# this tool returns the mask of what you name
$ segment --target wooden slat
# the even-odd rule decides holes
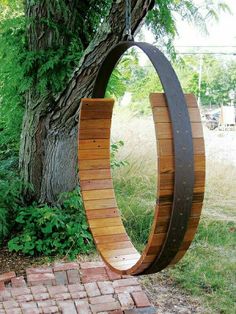
[[[92,219],[107,218],[116,217],[120,217],[120,214],[118,208],[110,208],[108,209],[90,210],[86,212],[86,215],[89,220]]]
[[[172,127],[171,123],[157,123],[156,131],[157,133],[157,137],[160,139],[172,139],[173,137],[172,131]],[[199,122],[194,122],[191,124],[192,130],[192,134],[193,138],[201,138],[203,137],[203,133],[202,124]]]
[[[167,234],[165,233],[156,233],[158,234],[154,234],[152,240],[151,248],[152,247],[160,246],[163,242],[165,239]]]
[[[105,235],[109,235],[120,234],[125,233],[125,229],[123,225],[119,226],[112,226],[108,227],[94,228],[93,227],[92,232],[95,237],[98,236]]]
[[[94,190],[105,189],[109,189],[113,188],[113,183],[111,179],[102,179],[100,180],[82,180],[80,181],[80,185],[83,191]]]
[[[108,199],[115,198],[114,190],[112,189],[104,189],[100,190],[83,191],[82,193],[83,199],[84,201],[91,200],[95,200]]]
[[[160,155],[164,156],[167,155],[174,155],[173,139],[160,139],[158,142],[159,149],[158,147],[159,156]],[[205,154],[205,147],[203,138],[194,138],[193,140],[194,154],[198,155]]]
[[[136,264],[140,257],[140,256],[141,255],[137,254],[135,259],[131,260],[116,261],[112,260],[110,262],[113,267],[117,267],[124,270],[127,269],[129,269],[131,267],[135,264]]]
[[[110,169],[110,161],[109,159],[105,159],[103,160],[83,160],[79,161],[79,170],[85,170],[106,169]]]
[[[85,111],[90,110],[94,111],[95,110],[97,111],[112,112],[114,104],[114,99],[107,99],[109,98],[103,99],[98,99],[92,98],[94,99],[89,98],[85,98],[81,100],[82,110]]]
[[[78,155],[79,160],[83,160],[100,159],[109,159],[110,157],[110,153],[109,149],[92,149],[88,150],[83,150],[79,151],[79,157]]]
[[[109,243],[120,242],[129,241],[129,237],[128,237],[127,233],[125,233],[123,234],[108,235],[102,236],[98,236],[95,238],[95,242],[96,244]]]
[[[192,204],[191,215],[193,217],[200,217],[202,209],[203,204],[201,203],[194,203]]]
[[[108,259],[108,263],[109,261],[109,257],[119,256],[123,256],[125,254],[135,254],[137,251],[134,247],[130,241],[130,247],[126,247],[119,249],[107,250],[103,250],[99,248],[101,251],[101,255],[106,258]],[[100,243],[99,246],[100,248]]]
[[[118,256],[110,257],[109,260],[114,266],[113,262],[131,261],[132,261],[132,264],[134,260],[136,261],[140,258],[140,254],[138,253],[135,253],[131,254],[123,254],[122,256]]]
[[[97,139],[109,139],[110,137],[110,129],[81,129],[79,133],[79,138],[80,140]]]
[[[174,186],[174,173],[161,173],[160,175],[161,189],[168,190],[168,189],[172,189]],[[205,172],[203,171],[195,171],[194,176],[195,174],[195,181],[194,186],[197,187],[204,187],[205,185]]]
[[[110,129],[111,125],[111,120],[109,119],[92,119],[90,120],[81,120],[80,123],[80,130],[85,129]]]
[[[154,107],[153,110],[154,119],[155,123],[162,123],[162,122],[166,123],[171,121],[170,118],[169,114],[168,109],[167,107]],[[190,118],[190,122],[200,122],[201,120],[201,116],[200,116],[198,108],[188,108],[189,116]]]
[[[165,95],[164,93],[150,93],[150,96],[149,96],[152,107],[166,107],[167,105]],[[193,107],[197,108],[198,107],[196,99],[194,95],[190,94],[185,94],[185,99],[188,107]]]
[[[98,169],[93,170],[80,170],[79,173],[80,180],[100,179],[111,179],[111,173],[110,169]]]
[[[82,110],[80,116],[80,120],[84,120],[97,119],[111,119],[112,115],[112,112],[110,111],[94,110]]]
[[[120,217],[115,217],[113,218],[106,218],[96,219],[92,219],[89,221],[89,225],[91,228],[106,227],[113,226],[117,226],[122,225],[122,221]]]
[[[169,156],[161,156],[159,159],[159,163],[158,163],[160,174],[169,173],[173,173],[175,169],[174,164],[174,156]],[[194,155],[194,168],[195,172],[205,172],[205,156],[203,155]]]
[[[134,248],[133,243],[132,245],[131,241],[119,241],[121,242],[109,243],[104,243],[99,244],[99,250],[100,248],[103,252],[112,251],[117,251],[121,249],[129,249],[131,250],[126,253],[131,253],[132,255],[132,251],[131,248]]]
[[[80,140],[79,143],[79,151],[81,150],[92,149],[96,149],[100,148],[103,149],[110,148],[110,143],[109,139],[91,139],[87,140]]]
[[[117,207],[116,201],[113,197],[112,199],[108,199],[92,200],[84,201],[84,205],[86,209],[86,210],[103,209],[109,208],[113,208]]]

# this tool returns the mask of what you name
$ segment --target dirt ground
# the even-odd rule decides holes
[[[164,271],[158,274],[146,276],[140,278],[142,284],[150,300],[155,305],[158,310],[158,314],[203,314],[211,313],[201,305],[200,301],[184,292],[184,290],[177,286]]]

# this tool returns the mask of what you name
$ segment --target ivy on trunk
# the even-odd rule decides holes
[[[27,46],[33,57],[33,65],[28,70],[33,82],[26,95],[26,105],[21,138],[20,159],[20,171],[25,184],[33,186],[34,193],[31,189],[26,189],[25,194],[29,201],[35,199],[45,203],[56,203],[59,193],[72,190],[77,186],[77,127],[79,115],[79,107],[81,98],[90,97],[94,81],[99,65],[102,61],[108,49],[120,41],[124,35],[125,27],[125,1],[102,1],[95,7],[96,1],[80,1],[76,0],[64,1],[40,1],[34,2],[27,0],[25,4],[25,12],[29,22],[27,30]],[[153,0],[132,0],[132,30],[135,34],[143,22],[148,11],[153,5]],[[74,49],[76,44],[77,59],[67,60],[70,55],[70,49]],[[43,73],[49,74],[51,66],[52,72],[50,78],[44,77]],[[61,62],[64,53],[67,58],[65,63]],[[67,77],[74,67],[72,78]],[[108,13],[106,18],[101,22],[101,16],[105,16]],[[60,86],[60,82],[66,83],[64,87]],[[51,57],[52,64],[46,60]],[[62,53],[60,60],[56,59]],[[98,31],[94,34],[98,26]]]

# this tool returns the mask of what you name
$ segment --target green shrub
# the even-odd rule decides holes
[[[128,162],[125,160],[119,160],[117,156],[118,152],[119,154],[120,147],[121,149],[124,145],[124,142],[121,140],[118,141],[111,144],[111,167],[112,169],[119,168],[123,166],[128,165]]]
[[[66,255],[73,259],[80,253],[88,253],[93,247],[92,237],[88,229],[81,197],[79,191],[75,189],[75,191],[62,195],[62,205],[58,205],[57,207],[50,207],[46,205],[38,206],[34,204],[31,206],[19,209],[17,214],[16,221],[18,232],[8,243],[9,250],[12,251],[21,252],[28,255],[46,255],[51,256],[55,255],[64,256]]]
[[[4,240],[10,233],[14,225],[14,219],[17,208],[23,204],[21,196],[22,186],[21,181],[17,178],[17,173],[11,170],[11,169],[15,163],[15,159],[13,158],[10,160],[0,161],[0,246]]]

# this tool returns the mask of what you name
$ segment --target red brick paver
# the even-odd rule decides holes
[[[26,270],[26,278],[22,277],[16,277],[14,272],[5,273],[0,275],[0,314],[45,314],[49,313],[76,314],[91,314],[95,313],[106,314],[127,314],[140,313],[149,314],[156,313],[156,309],[151,305],[137,278],[129,276],[120,276],[113,272],[102,262],[96,262],[80,263],[75,262],[71,263],[57,263],[51,267],[46,267],[30,268]]]

